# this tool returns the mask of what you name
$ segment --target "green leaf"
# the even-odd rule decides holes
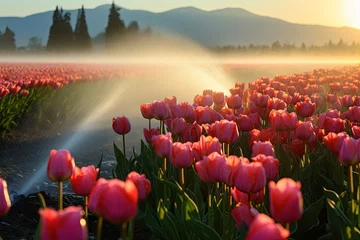
[[[99,179],[100,177],[101,168],[103,160],[103,154],[102,154],[99,162],[96,167],[97,168],[99,169],[98,176],[97,178]]]
[[[187,227],[193,231],[197,237],[201,239],[214,240],[220,240],[222,239],[219,235],[213,228],[202,222],[197,219],[191,218],[191,219],[187,221]]]
[[[298,223],[298,231],[301,233],[305,233],[318,224],[318,218],[323,208],[324,201],[324,197],[313,203],[306,209],[305,210],[301,218],[297,223]]]
[[[41,193],[37,193],[37,195],[38,197],[42,208],[45,209],[46,207],[46,202],[42,194]]]
[[[279,177],[282,178],[287,177],[291,177],[292,161],[288,154],[282,145],[276,147],[277,151],[276,150],[276,155],[280,162]]]
[[[171,214],[164,204],[163,200],[161,199],[159,202],[157,210],[158,216],[159,219],[162,227],[169,239],[180,240],[180,238],[179,234],[177,230],[177,227],[172,217],[170,217]]]
[[[152,209],[149,205],[146,205],[145,216],[145,223],[147,227],[151,230],[151,232],[158,236],[161,236],[163,233],[162,229],[158,220],[155,216]]]
[[[321,174],[318,174],[318,178],[317,179],[318,181],[324,188],[329,189],[335,189],[335,186],[333,182],[325,176]]]

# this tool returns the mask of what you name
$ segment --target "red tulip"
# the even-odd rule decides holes
[[[254,102],[255,105],[260,108],[264,108],[268,106],[269,96],[270,95],[264,95],[260,93],[255,93],[251,95],[250,100],[250,101]]]
[[[191,143],[184,143],[175,142],[177,143],[173,143],[171,152],[170,157],[170,162],[177,168],[186,168],[191,166],[194,160],[194,159],[191,147]]]
[[[29,92],[28,90],[22,90],[21,93],[21,95],[25,97],[26,96],[30,93]]]
[[[316,136],[314,132],[313,126],[311,122],[299,122],[299,123],[295,130],[295,137],[300,140],[308,142],[310,142],[314,140]]]
[[[271,123],[272,128],[278,131],[290,130],[295,130],[298,120],[296,113],[289,113],[283,110],[272,110],[269,115],[270,125]]]
[[[229,108],[234,109],[238,109],[242,107],[242,99],[237,93],[236,95],[228,97],[226,95],[226,101]]]
[[[160,135],[160,128],[151,128],[150,130],[146,128],[144,128],[143,131],[145,139],[147,143],[151,143],[153,137],[159,135]]]
[[[254,123],[252,119],[246,115],[242,115],[242,114],[235,119],[235,120],[239,131],[244,132],[248,132],[254,129]]]
[[[138,199],[138,190],[133,182],[134,181],[127,180],[126,182],[116,179],[107,180],[100,178],[94,187],[90,194],[89,201],[89,210],[98,216],[104,217],[107,220],[113,223],[118,224],[126,222],[133,220],[136,215],[137,211]]]
[[[326,99],[328,103],[335,103],[338,99],[336,95],[334,94],[329,94],[331,93],[327,94]]]
[[[191,123],[193,124],[188,124],[183,131],[180,136],[182,142],[194,142],[199,141],[200,137],[202,134],[202,127],[196,122]]]
[[[184,118],[173,118],[175,119],[171,119],[165,120],[165,123],[169,129],[175,136],[179,136],[184,130],[186,126],[186,122]]]
[[[344,138],[339,152],[338,159],[339,163],[345,165],[354,165],[358,163],[359,163],[360,160],[359,157],[360,156],[358,152],[359,146],[359,140],[349,137],[345,137],[347,138]]]
[[[212,123],[211,122],[212,112],[213,110],[207,106],[205,107],[200,106],[195,109],[196,122],[201,125],[202,124]]]
[[[353,126],[351,130],[352,130],[353,135],[355,139],[359,139],[360,137],[360,126],[355,126],[357,125]]]
[[[155,152],[158,157],[162,158],[166,158],[170,156],[172,144],[172,138],[171,133],[167,133],[166,135],[161,135],[153,136],[152,140],[152,144]]]
[[[51,149],[49,161],[48,159],[47,174],[49,179],[55,182],[65,181],[69,179],[71,177],[73,169],[75,165],[74,159],[72,157],[69,151],[67,150],[52,150]]]
[[[319,118],[318,119],[318,126],[323,129],[324,128],[324,124],[325,120],[327,117],[330,118],[340,118],[340,113],[339,111],[335,109],[336,110],[329,110],[325,113],[320,114]]]
[[[242,164],[238,169],[234,176],[234,185],[241,191],[247,193],[253,193],[258,192],[264,188],[266,184],[266,173],[264,168],[262,164],[258,162],[251,162],[253,163],[246,164]]]
[[[274,182],[270,182],[269,185],[270,211],[271,215],[276,221],[284,223],[292,223],[300,219],[303,213],[303,199],[301,191],[301,183],[293,180],[289,178],[283,178],[276,183]]]
[[[170,116],[170,110],[168,105],[163,101],[155,101],[152,103],[153,109],[153,117],[158,120],[164,120],[169,118]]]
[[[272,156],[267,156],[263,154],[260,154],[255,157],[254,157],[251,159],[255,162],[261,162],[265,170],[267,179],[269,181],[274,180],[277,178],[279,170],[279,160],[275,158]]]
[[[289,230],[283,228],[280,224],[276,224],[273,219],[271,219],[268,215],[262,213],[257,215],[250,226],[246,236],[245,240],[263,240],[265,235],[266,236],[266,240],[285,240],[289,238],[290,234]]]
[[[257,214],[258,214],[257,210],[249,205],[249,203],[241,202],[242,203],[238,203],[235,208],[231,210],[231,214],[234,219],[236,222],[238,228],[241,229],[243,223],[244,223],[249,227]]]
[[[207,183],[214,182],[219,182],[223,180],[227,181],[228,180],[231,173],[230,171],[223,171],[224,169],[223,168],[226,164],[226,160],[225,155],[221,155],[217,152],[213,152],[202,160],[195,163],[195,169],[201,180]]]
[[[219,105],[223,104],[225,100],[224,93],[222,92],[213,92],[213,100],[215,104]]]
[[[311,102],[311,100],[310,99],[304,100],[306,101],[296,103],[295,108],[299,115],[304,118],[309,117],[311,117],[314,113],[316,106],[316,104]]]
[[[126,180],[131,180],[135,185],[138,191],[138,199],[142,201],[146,199],[151,190],[151,182],[147,179],[145,174],[140,174],[134,171],[130,173],[127,176]]]
[[[285,110],[287,108],[287,104],[282,100],[277,98],[273,98],[275,97],[269,99],[268,105],[267,107],[270,112],[272,109],[279,110]]]
[[[240,191],[235,187],[232,187],[231,189],[231,193],[236,203],[243,202],[248,202],[249,199],[248,198],[249,194],[248,193],[244,193]],[[263,203],[264,199],[264,190],[262,190],[256,193],[251,193],[250,196],[250,201],[256,204],[258,204]]]
[[[263,154],[267,156],[275,156],[275,154],[273,146],[270,141],[261,142],[259,141],[253,143],[252,152],[252,156],[254,157],[260,154]]]
[[[56,211],[52,209],[48,208],[39,210],[40,218],[40,227],[41,225],[40,234],[40,239],[47,240],[61,240],[65,239],[74,240],[84,240],[88,239],[86,223],[82,216],[83,215],[81,207],[75,207],[71,206],[64,210]]]
[[[152,119],[153,117],[153,105],[150,103],[144,103],[146,104],[141,104],[140,107],[141,112],[142,116],[146,119]]]
[[[221,120],[216,122],[211,125],[209,131],[208,129],[208,134],[212,136],[212,137],[216,137],[218,138],[220,142],[229,144],[233,143],[238,139],[239,135],[238,129],[236,123],[232,121],[225,120]]]
[[[88,196],[96,183],[98,175],[99,169],[94,167],[93,165],[85,167],[79,168],[75,166],[74,168],[70,179],[73,190],[77,195],[84,196]]]
[[[211,95],[196,95],[194,99],[194,104],[200,106],[206,107],[207,105],[208,107],[212,106],[213,102],[212,97]]]
[[[6,181],[1,178],[0,179],[0,216],[7,214],[10,209],[11,205],[11,203],[9,195]]]
[[[217,152],[221,154],[221,144],[217,138],[213,138],[210,136],[205,137],[204,135],[201,135],[200,140],[199,142],[194,142],[192,145],[193,154],[196,161],[204,160],[202,159],[204,158],[202,157],[207,156],[214,152]]]
[[[323,125],[324,127],[325,132],[327,133],[331,132],[338,133],[345,131],[345,121],[339,118],[332,118],[326,117],[326,118]]]
[[[112,123],[113,130],[118,134],[120,135],[124,135],[130,132],[131,128],[130,122],[129,119],[124,116],[121,117],[113,118]]]
[[[164,101],[169,107],[172,106],[173,106],[177,104],[177,98],[174,96],[170,96],[172,97],[168,97],[164,99]]]

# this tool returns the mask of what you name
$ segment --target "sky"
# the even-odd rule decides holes
[[[139,9],[160,12],[180,7],[193,6],[205,10],[212,10],[233,7],[243,8],[251,12],[262,15],[279,18],[287,21],[295,23],[314,24],[339,27],[344,26],[348,26],[355,27],[360,29],[360,0],[115,0],[116,4],[129,9]],[[17,0],[0,0],[0,16],[26,16],[35,13],[51,10],[57,5],[61,6],[65,9],[74,9],[79,8],[84,3],[86,8],[93,8],[100,5],[111,3],[113,0]]]

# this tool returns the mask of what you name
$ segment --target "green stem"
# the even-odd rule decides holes
[[[128,231],[128,238],[129,240],[133,240],[134,230],[134,221],[132,221],[134,220],[130,221]]]
[[[350,192],[351,206],[352,212],[352,216],[354,213],[355,209],[354,192],[353,176],[352,171],[353,168],[351,164],[349,167],[349,176]]]
[[[149,126],[149,132],[151,128],[151,119],[149,119],[149,124],[148,122]]]
[[[121,239],[124,240],[126,239],[127,233],[127,223],[122,223],[121,228],[122,228],[121,231]]]
[[[180,182],[181,186],[183,189],[184,191],[185,183],[185,173],[184,168],[180,168],[179,171],[180,171],[179,174],[180,178]]]
[[[208,184],[208,225],[211,226],[211,217],[212,201],[212,188],[211,184]]]
[[[88,224],[88,196],[85,196],[84,198],[84,202],[85,216],[86,223]]]
[[[99,240],[101,240],[102,229],[103,219],[104,218],[100,217],[98,218],[97,229],[97,235],[96,239]]]
[[[63,182],[61,181],[59,182],[58,183],[58,196],[59,194],[58,204],[59,210],[62,210],[63,208]]]
[[[126,155],[125,148],[126,150],[125,145],[125,135],[126,134],[122,135],[123,139],[123,153],[126,160]]]
[[[226,144],[227,150],[227,156],[230,156],[230,144]]]
[[[248,193],[248,202],[251,207],[251,193]]]
[[[223,194],[222,210],[223,230],[224,233],[227,226],[226,221],[227,223],[227,219],[226,214],[228,204],[227,195],[227,186],[225,183],[223,186],[224,193]]]

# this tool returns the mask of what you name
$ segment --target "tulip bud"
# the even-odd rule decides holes
[[[129,119],[124,116],[121,117],[113,118],[112,125],[113,129],[116,133],[120,135],[124,135],[130,132],[131,128],[130,122]]]
[[[292,223],[296,221],[301,218],[303,211],[303,199],[301,191],[301,183],[293,180],[289,178],[283,178],[276,183],[272,182],[269,183],[269,187],[270,209],[271,215],[276,221],[284,223]]]
[[[69,151],[67,150],[52,150],[51,149],[49,161],[48,159],[47,174],[49,179],[55,182],[65,181],[69,179],[71,177],[73,169],[75,165],[74,159],[72,157]]]

